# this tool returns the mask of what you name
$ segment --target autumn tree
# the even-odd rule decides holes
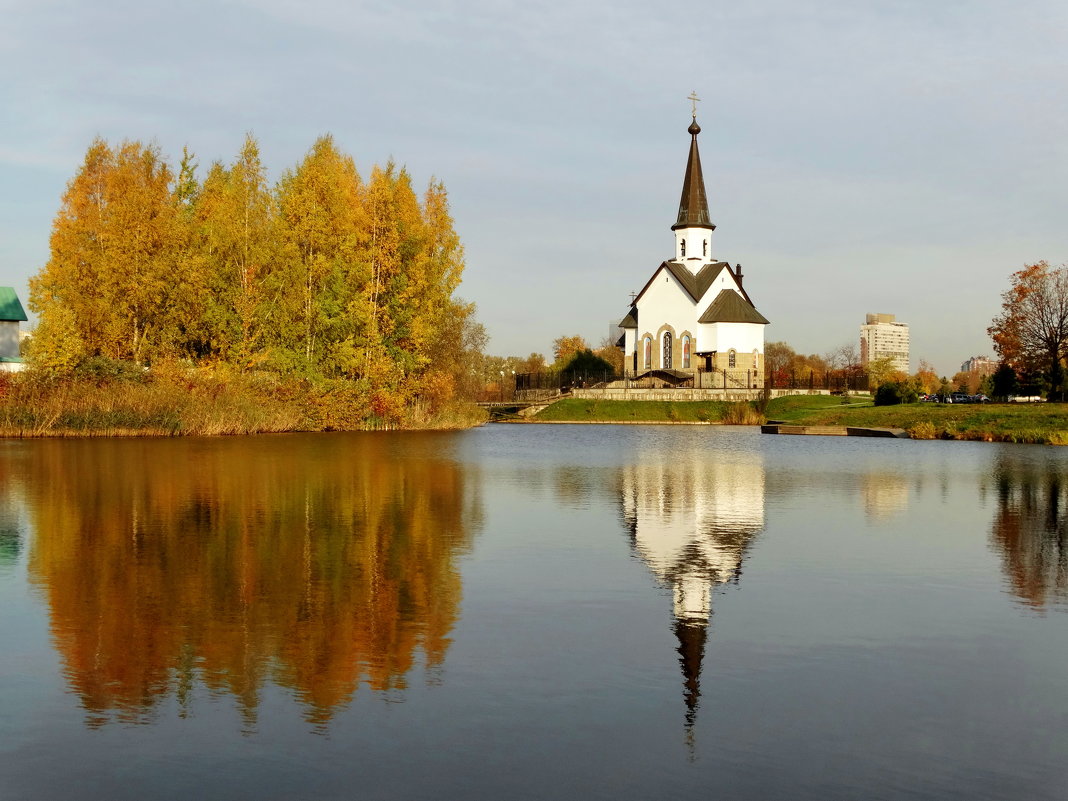
[[[588,344],[584,338],[578,335],[571,336],[561,336],[553,341],[553,352],[556,366],[562,365],[574,354],[581,351],[590,349]]]
[[[928,394],[934,393],[938,389],[940,380],[932,365],[928,361],[921,359],[916,373],[912,378],[919,391]]]
[[[594,355],[601,359],[609,365],[615,374],[622,374],[624,367],[624,357],[622,349],[616,346],[615,341],[611,336],[606,336],[602,341],[599,348],[593,351]]]
[[[988,332],[1001,359],[1019,373],[1044,374],[1048,382],[1050,399],[1062,400],[1064,374],[1062,361],[1068,354],[1068,264],[1054,269],[1045,261],[1040,261],[1012,274],[1010,288],[1002,294],[1002,312],[993,320]]]
[[[785,342],[770,342],[765,345],[764,353],[766,374],[771,386],[786,386],[795,382],[801,382],[822,385],[826,380],[828,371],[832,369],[826,357],[815,354],[805,355],[797,352]]]
[[[139,361],[174,351],[173,280],[176,219],[171,194],[172,173],[156,146],[127,141],[114,148],[99,138],[92,143],[77,174],[68,185],[52,230],[49,262],[30,282],[30,305],[45,326],[54,325],[64,307],[86,354]]]
[[[526,359],[521,362],[521,372],[530,373],[534,373],[541,372],[547,369],[547,363],[543,354],[532,351]]]
[[[860,357],[859,350],[855,342],[849,342],[835,348],[823,356],[830,369],[841,370],[848,372],[858,372],[860,369]]]
[[[894,357],[887,356],[876,359],[870,359],[864,368],[869,380],[869,386],[873,392],[882,384],[891,381],[902,381],[908,377],[896,367]]]
[[[30,302],[42,325],[34,362],[60,372],[91,356],[147,361],[174,356],[300,374],[315,380],[350,380],[348,391],[363,395],[376,417],[395,421],[414,407],[431,414],[458,395],[469,395],[478,371],[486,334],[475,319],[475,306],[454,297],[464,266],[463,248],[454,228],[444,184],[433,179],[420,197],[408,172],[392,163],[374,168],[365,184],[350,157],[339,150],[331,136],[320,137],[297,166],[284,172],[276,187],[269,186],[257,141],[249,134],[233,164],[213,163],[201,183],[195,158],[186,148],[176,176],[156,148],[128,142],[114,148],[96,139],[67,191],[53,228],[51,260],[33,281]]]
[[[267,181],[266,169],[261,161],[258,142],[249,133],[235,162],[219,175],[218,197],[214,208],[205,208],[201,220],[211,245],[211,283],[209,295],[213,300],[219,325],[224,327],[227,355],[242,365],[247,365],[260,345],[260,319],[264,285],[271,265],[275,259],[275,202]]]
[[[777,341],[766,343],[764,351],[765,363],[765,368],[769,386],[784,385],[789,379],[789,369],[796,352],[786,342]]]
[[[264,322],[270,332],[276,364],[314,371],[321,363],[354,377],[369,372],[370,348],[374,341],[370,294],[371,268],[360,256],[360,238],[366,231],[360,179],[352,159],[342,154],[328,135],[317,140],[298,168],[283,173],[278,190],[279,219],[278,226],[279,265],[270,276]],[[388,246],[384,232],[377,245],[376,259],[385,260]]]
[[[406,211],[402,219],[402,264],[406,265],[407,281],[401,296],[411,315],[405,319],[407,328],[397,339],[397,345],[408,351],[418,387],[415,391],[433,406],[444,404],[457,393],[470,397],[470,380],[475,362],[481,356],[486,340],[485,329],[474,320],[475,305],[452,298],[459,285],[463,268],[463,248],[454,228],[444,184],[433,179],[423,196],[421,209],[416,203],[408,174],[402,170],[398,177],[400,204]]]

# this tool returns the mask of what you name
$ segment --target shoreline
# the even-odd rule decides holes
[[[586,398],[560,400],[526,420],[507,421],[545,423],[643,425],[776,425],[787,428],[783,433],[803,433],[794,429],[807,428],[806,434],[849,435],[849,429],[859,432],[853,436],[888,436],[884,433],[858,433],[862,431],[881,432],[893,429],[896,437],[927,440],[999,442],[1025,444],[1068,445],[1068,404],[1029,404],[935,405],[923,403],[875,407],[869,398],[853,396],[844,404],[839,396],[795,395],[771,399],[761,415],[756,404],[742,403],[671,401],[604,401]]]

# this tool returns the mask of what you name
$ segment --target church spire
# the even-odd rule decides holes
[[[714,230],[715,226],[710,219],[697,142],[697,135],[702,131],[696,120],[695,110],[692,122],[688,128],[691,138],[691,142],[682,191],[677,221],[672,230],[688,228],[698,228]]]

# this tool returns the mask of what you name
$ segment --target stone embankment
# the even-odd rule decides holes
[[[759,400],[764,394],[764,389],[726,388],[664,388],[660,389],[611,386],[601,388],[573,389],[569,395],[574,398],[596,400],[629,401],[677,401],[681,402],[702,401],[743,402]],[[799,395],[830,395],[830,390],[804,390],[774,389],[770,392],[771,398]]]
[[[897,428],[877,428],[846,426],[812,425],[804,425],[777,423],[772,422],[761,426],[761,432],[765,434],[836,436],[851,436],[911,439],[907,431]]]

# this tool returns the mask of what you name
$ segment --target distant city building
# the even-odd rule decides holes
[[[867,366],[869,362],[890,357],[893,361],[893,368],[909,374],[909,327],[907,323],[897,322],[894,314],[886,314],[868,313],[866,317],[866,323],[860,327],[860,353],[862,366]]]
[[[0,287],[0,371],[7,372],[15,372],[21,370],[23,366],[20,351],[20,323],[27,321],[27,316],[14,289],[10,287]]]
[[[969,373],[974,371],[981,375],[992,375],[996,370],[998,365],[996,361],[984,356],[975,356],[962,363],[961,368],[961,372]]]

